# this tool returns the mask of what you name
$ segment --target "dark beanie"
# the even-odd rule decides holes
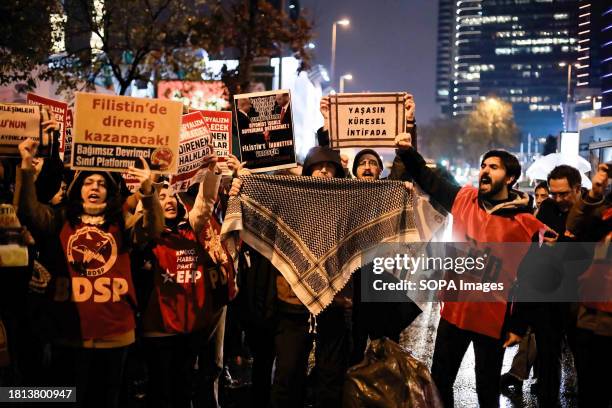
[[[329,148],[329,147],[316,146],[310,149],[305,159],[302,174],[304,176],[312,176],[312,167],[317,164],[325,162],[331,162],[336,168],[335,178],[344,178],[344,170],[341,163],[340,156],[338,152]]]
[[[358,164],[361,157],[366,154],[370,154],[374,156],[376,159],[381,170],[381,171],[384,170],[383,165],[382,159],[376,151],[372,149],[363,149],[356,154],[354,158],[352,170],[353,175],[356,175]]]

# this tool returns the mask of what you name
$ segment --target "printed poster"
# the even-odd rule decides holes
[[[395,148],[395,135],[405,132],[406,124],[404,103],[405,93],[347,93],[330,95],[330,121],[329,125],[330,147],[334,149],[355,147],[360,148],[368,147],[375,148],[382,147]]]
[[[60,126],[59,148],[58,150],[60,159],[64,160],[64,156],[66,141],[66,134],[68,110],[68,103],[48,98],[32,93],[28,93],[26,98],[27,104],[36,104],[46,106]]]
[[[291,102],[291,98],[289,90],[272,91],[235,95],[234,104],[239,137],[242,161],[246,161],[246,167],[255,173],[280,169],[296,167],[295,138],[294,139]]]
[[[175,174],[178,168],[179,144],[181,125],[182,103],[175,101],[76,92],[71,167],[75,169],[92,170],[123,171],[131,166],[141,167],[139,156],[144,158],[154,173]]]
[[[232,153],[232,111],[222,111],[200,110],[191,109],[190,112],[201,112],[205,122],[210,132],[211,142],[210,143],[218,157],[220,162],[225,161],[228,156]]]
[[[197,111],[182,116],[182,123],[179,150],[179,161],[177,174],[171,177],[170,184],[175,192],[182,192],[186,191],[194,184],[201,182],[206,169],[201,167],[203,157],[214,152],[210,143],[211,138],[210,133],[201,112]]]
[[[46,133],[42,133],[41,123],[44,117],[49,117],[48,109],[37,105],[0,103],[0,157],[20,157],[18,146],[21,142],[29,138],[39,141],[39,145],[38,149],[39,155],[50,155],[52,146],[52,137]]]

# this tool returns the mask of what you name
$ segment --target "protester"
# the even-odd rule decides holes
[[[315,344],[315,366],[313,370],[313,381],[315,406],[320,407],[341,406],[341,397],[344,374],[348,366],[348,340],[347,311],[350,306],[350,299],[342,292],[336,295],[333,303],[316,317],[316,334],[310,333],[309,312],[301,303],[286,280],[279,274],[276,279],[278,320],[275,337],[276,365],[271,396],[271,407],[297,407],[303,405],[309,354],[311,350],[314,336]],[[303,175],[326,178],[343,177],[344,173],[338,153],[326,147],[314,147],[309,152],[304,162]]]
[[[350,359],[350,365],[358,364],[363,358],[368,339],[373,340],[386,337],[399,344],[401,332],[421,313],[421,309],[408,298],[404,297],[395,302],[386,301],[382,302],[363,302],[361,290],[363,280],[372,276],[362,276],[362,268],[353,273],[354,298],[353,296],[352,331],[353,348]],[[357,179],[371,181],[379,180],[383,169],[383,163],[379,154],[374,149],[363,149],[355,155],[352,172]],[[390,276],[386,276],[383,278],[398,281]],[[380,319],[380,316],[389,316],[389,319]]]
[[[602,164],[593,178],[591,190],[576,201],[568,216],[567,223],[567,235],[586,242],[599,242],[592,264],[582,277],[581,286],[592,285],[596,287],[594,291],[583,291],[583,301],[580,305],[577,319],[575,360],[578,382],[578,401],[580,407],[608,407],[612,405],[612,394],[609,389],[609,370],[612,363],[612,302],[600,300],[611,298],[612,290],[612,270],[610,266],[611,256],[610,243],[612,239],[612,192],[604,196],[610,181],[611,164]],[[595,293],[599,294],[598,298],[590,297]]]
[[[275,356],[274,340],[277,322],[276,307],[277,297],[276,278],[280,273],[266,257],[242,242],[239,253],[239,278],[240,290],[233,306],[239,309],[241,324],[244,328],[246,341],[253,358],[251,376],[252,393],[251,397],[254,406],[268,407],[270,403],[271,381]],[[244,169],[242,165],[235,156],[230,156],[228,163],[228,168],[233,171],[234,176],[250,174],[248,169]]]
[[[41,262],[46,258],[43,248],[48,241],[44,235],[37,232],[17,219],[17,208],[18,200],[13,196],[16,180],[17,159],[2,159],[0,163],[0,201],[3,213],[0,228],[0,248],[2,253],[0,257],[0,335],[0,385],[42,385],[49,375],[44,364],[45,320],[37,317],[39,306],[36,301],[39,292],[44,292],[48,283],[48,273]],[[38,175],[42,176],[36,184],[36,194],[45,202],[50,201],[60,187],[63,165],[57,165],[56,156],[46,159],[36,158],[32,161]],[[59,132],[59,123],[52,119],[41,122],[41,131],[54,140]],[[14,265],[9,258],[22,258],[26,255],[21,266]],[[33,295],[33,289],[39,291]]]
[[[538,183],[534,189],[535,206],[534,215],[536,214],[539,209],[542,202],[548,198],[549,198],[549,190],[547,182],[543,181],[539,183]]]
[[[555,302],[539,302],[529,307],[529,321],[534,333],[537,347],[537,358],[538,362],[536,375],[538,379],[537,394],[539,403],[545,407],[556,407],[559,403],[559,398],[561,379],[561,365],[563,346],[565,339],[572,352],[575,348],[575,332],[576,310],[575,305],[566,301],[561,303]],[[562,242],[567,241],[564,236],[566,228],[566,222],[570,209],[580,196],[581,190],[581,176],[578,170],[568,165],[561,165],[554,168],[549,174],[547,178],[551,198],[546,199],[541,203],[537,213],[537,219],[553,230],[549,234],[548,242]],[[561,279],[568,279],[569,277],[560,277],[556,271],[561,259],[572,255],[562,250],[546,246],[536,249],[537,260],[528,255],[526,259],[534,266],[537,262],[538,268],[534,268],[534,272],[543,277],[548,277],[547,285],[550,291],[555,290]],[[521,304],[518,308],[526,306]]]
[[[277,274],[275,281],[277,298],[275,304],[277,320],[274,337],[276,361],[270,401],[271,407],[299,407],[304,405],[308,359],[314,340],[315,344],[315,366],[312,371],[315,406],[322,407],[341,406],[342,389],[345,371],[348,367],[349,335],[349,325],[351,301],[350,288],[346,288],[335,296],[333,302],[315,318],[301,302],[293,291],[290,285],[281,274]],[[303,175],[324,178],[345,178],[339,154],[327,147],[313,147],[304,160]],[[235,179],[230,195],[238,194],[241,184],[241,179]]]
[[[25,223],[47,233],[56,245],[55,259],[51,260],[54,317],[58,336],[53,341],[52,364],[56,385],[74,384],[77,388],[78,406],[97,407],[117,407],[127,347],[135,340],[133,306],[135,299],[130,267],[129,247],[160,235],[162,227],[162,214],[157,195],[150,180],[150,171],[143,158],[143,169],[129,168],[128,173],[139,181],[144,211],[142,215],[129,216],[124,214],[116,183],[110,173],[99,171],[82,171],[76,174],[68,190],[67,204],[57,212],[48,206],[38,202],[35,196],[32,162],[36,154],[37,141],[27,140],[18,145],[22,161],[18,174],[17,192],[19,213]]]
[[[410,173],[421,188],[453,215],[453,231],[455,239],[482,242],[530,242],[543,225],[531,215],[528,196],[512,189],[520,174],[520,165],[515,157],[504,151],[495,150],[487,152],[482,158],[478,189],[469,186],[458,188],[435,174],[412,146],[410,134],[401,134],[396,139],[398,153]],[[463,357],[469,345],[473,343],[476,360],[476,385],[479,403],[483,407],[497,407],[499,403],[499,386],[504,348],[519,342],[526,329],[524,322],[509,315],[509,306],[505,303],[469,303],[445,302],[441,310],[441,317],[437,332],[432,369],[432,375],[446,406],[454,406],[453,385]],[[507,265],[513,262],[506,262],[502,272],[509,281],[514,280],[517,265]]]
[[[198,240],[198,235],[211,215],[216,198],[220,174],[215,173],[216,156],[210,155],[202,159],[202,166],[208,169],[202,182],[192,209],[187,211],[169,185],[164,183],[158,194],[164,216],[165,226],[160,236],[150,244],[149,249],[153,254],[152,276],[154,280],[154,287],[143,313],[143,326],[144,346],[146,351],[149,379],[147,398],[149,407],[190,407],[193,370],[200,345],[208,337],[207,328],[210,332],[212,316],[211,300],[207,299],[206,276],[215,265]]]

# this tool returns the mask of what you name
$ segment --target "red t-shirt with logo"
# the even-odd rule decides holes
[[[81,335],[83,340],[106,338],[128,332],[135,328],[134,308],[136,300],[131,273],[129,253],[124,244],[120,228],[114,224],[107,227],[84,224],[73,227],[67,221],[61,230],[60,237],[70,279],[70,286],[63,294],[56,290],[55,301],[72,301],[76,306],[79,318]]]

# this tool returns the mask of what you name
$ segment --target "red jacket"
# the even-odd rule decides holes
[[[453,216],[453,236],[460,241],[475,241],[480,244],[485,243],[502,242],[506,243],[531,242],[534,234],[544,227],[530,212],[517,212],[506,215],[496,215],[497,210],[489,211],[485,210],[479,203],[477,189],[468,185],[459,191],[454,201],[451,212]],[[442,318],[462,329],[468,330],[500,339],[508,302],[503,302],[444,302],[441,311]],[[516,278],[518,266],[528,248],[526,245],[523,253],[505,253],[496,246],[491,248],[490,258],[495,257],[503,262],[497,282],[504,283],[507,292]],[[504,208],[514,204],[510,201]]]

